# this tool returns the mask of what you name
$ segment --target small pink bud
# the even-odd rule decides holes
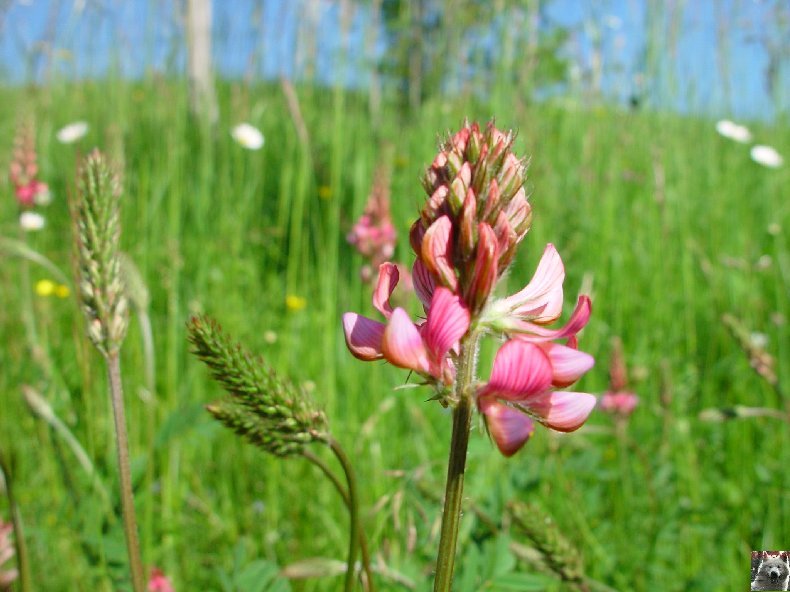
[[[464,200],[460,221],[460,239],[459,244],[463,258],[465,259],[473,254],[477,239],[476,230],[476,217],[477,207],[474,193],[470,187]]]
[[[498,250],[496,237],[492,228],[487,223],[480,223],[478,227],[478,233],[477,254],[472,279],[465,294],[465,300],[473,314],[482,309],[494,286],[498,276]]]

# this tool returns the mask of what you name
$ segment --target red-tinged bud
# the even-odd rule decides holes
[[[482,138],[479,132],[479,128],[475,122],[472,128],[467,147],[467,160],[473,162],[477,162],[480,157],[482,148]]]
[[[458,287],[458,281],[453,264],[452,250],[453,242],[453,226],[449,217],[445,215],[436,220],[427,230],[422,242],[421,258],[427,269],[439,279],[441,284],[453,291]]]
[[[470,127],[464,126],[454,135],[451,141],[453,149],[459,153],[463,153],[466,149],[467,145],[470,135]]]
[[[509,201],[518,190],[523,186],[524,180],[524,172],[525,168],[521,161],[511,152],[505,158],[499,180],[500,189],[505,201]]]
[[[494,223],[501,205],[500,191],[496,179],[491,179],[489,186],[481,219],[486,222],[490,223]]]
[[[459,245],[462,259],[466,260],[471,256],[474,251],[477,238],[476,232],[477,218],[477,206],[474,192],[470,188],[466,195],[461,213]]]
[[[498,251],[497,238],[492,228],[487,223],[479,223],[478,228],[477,254],[472,279],[467,289],[465,300],[473,315],[483,308],[498,278]]]
[[[519,237],[524,236],[531,226],[532,214],[532,208],[526,198],[526,195],[522,187],[516,194],[504,210],[511,226]]]
[[[447,185],[440,185],[429,198],[421,213],[423,220],[426,225],[429,225],[444,212],[449,191]]]
[[[464,162],[463,154],[458,152],[452,152],[448,154],[447,161],[447,168],[450,174],[450,178],[455,177],[460,171],[465,161]]]

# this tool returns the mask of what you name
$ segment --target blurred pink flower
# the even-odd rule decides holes
[[[4,570],[2,566],[14,556],[14,546],[11,540],[11,536],[13,532],[13,527],[11,523],[4,523],[0,518],[0,589],[4,589],[9,588],[12,583],[17,579],[18,575],[17,569]]]
[[[600,404],[601,410],[624,418],[629,416],[639,403],[639,398],[635,393],[628,391],[628,377],[623,354],[622,341],[616,337],[613,341],[613,348],[609,371],[610,375],[609,390],[601,397]]]
[[[174,588],[168,577],[164,573],[163,571],[157,568],[152,568],[148,584],[148,592],[174,592]]]
[[[627,416],[631,414],[639,403],[639,398],[636,394],[629,392],[607,392],[601,397],[600,406],[601,410],[606,412],[623,416]]]
[[[383,167],[376,171],[374,185],[363,213],[347,236],[348,242],[355,247],[362,256],[369,259],[370,263],[363,266],[361,273],[363,280],[367,282],[372,280],[372,270],[378,268],[383,263],[390,260],[394,254],[397,237],[397,233],[391,218],[389,203],[389,177]]]

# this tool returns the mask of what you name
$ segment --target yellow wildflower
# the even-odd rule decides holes
[[[330,186],[325,185],[321,185],[318,189],[318,194],[319,198],[326,200],[331,198],[332,194],[332,190]]]
[[[70,291],[69,287],[65,285],[60,284],[55,287],[54,293],[58,298],[65,299],[70,295]]]
[[[306,307],[307,303],[306,299],[303,297],[291,294],[286,297],[286,306],[289,310],[294,311],[298,311],[302,310]]]
[[[38,281],[35,285],[35,290],[36,294],[40,296],[45,297],[51,296],[54,292],[56,288],[56,284],[52,281],[48,279],[43,279]]]

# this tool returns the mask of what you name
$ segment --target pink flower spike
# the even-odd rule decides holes
[[[478,407],[485,417],[487,429],[503,456],[509,457],[516,453],[528,440],[534,431],[534,422],[524,413],[520,411],[489,397],[478,399]]]
[[[592,394],[573,392],[556,391],[547,393],[542,397],[523,404],[525,408],[540,419],[541,423],[557,431],[568,432],[574,431],[583,425],[596,404],[596,398]]]
[[[606,412],[627,417],[635,410],[639,402],[639,398],[636,394],[628,392],[607,392],[602,397],[600,401],[600,409]]]
[[[470,324],[470,314],[458,295],[443,287],[439,287],[434,293],[423,334],[425,344],[430,352],[433,360],[439,367],[443,364],[445,357],[451,348],[461,339],[468,329]],[[434,376],[441,377],[440,368],[435,368]]]
[[[549,341],[566,338],[574,338],[576,334],[584,328],[589,320],[591,313],[591,302],[589,297],[585,295],[581,295],[574,310],[567,324],[562,328],[555,330],[548,329],[538,324],[524,321],[514,323],[508,330],[516,335],[517,338],[535,343]]]
[[[503,300],[499,306],[508,307],[511,313],[525,320],[541,324],[553,322],[560,316],[562,310],[563,296],[563,290],[562,286],[565,278],[565,271],[561,258],[554,245],[548,244],[545,249],[537,268],[530,282],[519,292]]]
[[[453,265],[452,256],[452,222],[448,216],[444,215],[439,218],[427,229],[422,242],[420,257],[428,269],[448,288],[455,291],[458,282]]]
[[[415,292],[422,303],[426,312],[430,309],[430,305],[436,286],[436,281],[434,277],[428,270],[420,258],[416,259],[412,269],[412,274]]]
[[[594,358],[590,355],[574,348],[553,343],[548,344],[542,344],[544,350],[548,356],[553,370],[553,386],[564,388],[574,383],[584,374],[594,366]]]
[[[148,584],[148,592],[174,592],[173,586],[169,579],[159,568],[152,568],[150,578]]]
[[[501,346],[495,357],[490,380],[479,392],[479,397],[496,397],[513,401],[522,401],[546,391],[551,386],[553,373],[549,358],[543,350],[537,345],[518,340],[510,340]]]
[[[431,369],[427,351],[419,330],[412,322],[404,309],[396,308],[393,312],[383,334],[381,341],[381,349],[384,356],[389,362],[398,367],[409,369],[425,374],[429,374]]]
[[[356,358],[365,361],[377,360],[383,358],[382,347],[382,339],[385,329],[385,325],[355,313],[344,313],[343,318],[343,325],[346,343],[349,350]]]
[[[389,319],[392,313],[392,307],[388,301],[393,292],[399,280],[400,275],[397,266],[390,262],[380,264],[378,280],[372,299],[373,305],[385,318]]]

